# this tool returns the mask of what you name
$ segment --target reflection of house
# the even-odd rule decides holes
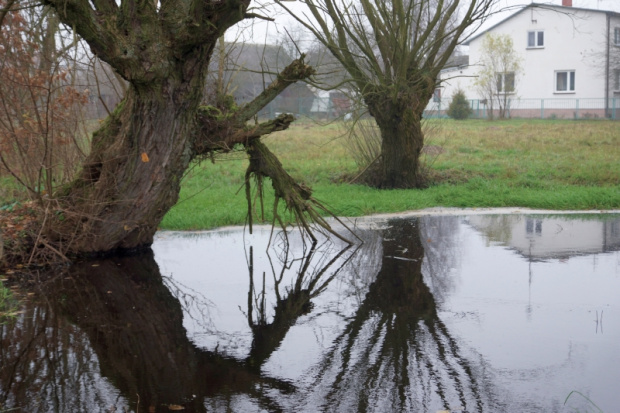
[[[620,250],[620,218],[604,220],[589,220],[588,218],[571,216],[515,215],[481,215],[469,217],[468,222],[471,226],[484,234],[491,241],[498,242],[515,249],[522,255],[535,259],[558,258]]]
[[[614,115],[620,104],[620,13],[600,10],[572,7],[572,0],[555,0],[544,3],[532,3],[485,31],[473,37],[465,44],[469,46],[469,64],[442,71],[442,96],[449,99],[458,88],[462,89],[468,99],[476,99],[475,109],[480,109],[484,98],[474,84],[481,62],[483,40],[486,33],[511,36],[514,49],[521,59],[522,72],[515,73],[497,73],[499,95],[508,94],[511,101],[511,115],[524,117],[539,116],[578,117],[587,115],[600,117]]]

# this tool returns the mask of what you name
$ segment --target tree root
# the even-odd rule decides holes
[[[320,212],[326,213],[334,218],[352,234],[359,239],[352,230],[337,217],[326,207],[312,196],[312,190],[302,183],[298,183],[285,171],[277,157],[258,139],[254,139],[245,146],[250,159],[250,163],[246,172],[245,182],[246,188],[246,197],[248,204],[249,228],[251,234],[253,213],[250,183],[252,175],[256,178],[258,192],[257,196],[262,204],[263,200],[262,181],[264,177],[270,178],[275,194],[273,217],[273,225],[277,221],[283,229],[285,226],[277,210],[280,199],[285,202],[286,209],[292,213],[295,221],[302,231],[308,235],[313,242],[318,241],[312,228],[312,224],[343,241],[349,244],[354,243],[334,230],[325,219],[321,216]]]

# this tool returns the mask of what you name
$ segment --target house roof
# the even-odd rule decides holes
[[[469,66],[469,55],[460,55],[456,56],[451,56],[448,61],[441,70],[441,72],[446,72],[458,70],[463,68]]]
[[[620,16],[620,13],[612,11],[605,10],[593,9],[574,7],[570,7],[545,3],[531,3],[497,23],[485,30],[467,40],[463,45],[468,45],[474,40],[478,38],[491,31],[497,27],[503,24],[507,21],[513,18],[527,10],[531,8],[552,9],[572,10],[581,11],[602,13],[615,16]]]
[[[445,68],[451,68],[467,66],[469,65],[469,55],[457,55],[455,56],[451,56],[448,60],[448,61],[444,67]]]

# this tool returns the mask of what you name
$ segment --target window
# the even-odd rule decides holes
[[[497,93],[513,93],[515,89],[515,72],[508,72],[506,73],[497,73]]]
[[[434,91],[433,96],[433,102],[440,102],[441,100],[441,90],[440,88],[436,88]]]
[[[543,48],[544,46],[544,31],[528,31],[528,48]]]
[[[613,90],[616,91],[620,91],[620,69],[615,69],[613,73]]]
[[[528,218],[526,220],[526,234],[530,235],[531,234],[541,235],[542,233],[542,220],[536,220]]]
[[[556,71],[556,85],[555,92],[562,93],[569,93],[575,91],[575,71]]]
[[[620,27],[616,27],[614,30],[614,45],[619,46],[620,46]]]

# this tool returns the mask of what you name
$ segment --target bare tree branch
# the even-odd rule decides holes
[[[193,150],[199,155],[214,151],[231,151],[236,144],[247,144],[252,140],[271,133],[287,129],[294,120],[293,116],[289,114],[283,114],[275,119],[256,125],[247,125],[246,123],[290,85],[300,80],[306,79],[314,74],[315,70],[304,62],[304,54],[292,62],[278,74],[277,78],[257,97],[237,110],[229,113],[222,113],[219,108],[209,107],[203,107],[198,116],[198,121],[201,127]]]
[[[101,24],[106,21],[97,15],[99,14],[91,6],[88,0],[43,0],[43,3],[53,6],[56,10],[61,21],[69,26],[74,28],[79,35],[86,40],[95,54],[107,61],[113,60],[112,58],[118,50],[120,40],[111,25],[107,25]]]
[[[488,16],[496,0],[472,0],[468,2],[451,0],[303,0],[313,17],[297,15],[280,0],[275,2],[288,11],[296,20],[314,34],[342,65],[350,76],[357,95],[362,99],[381,130],[382,141],[381,168],[378,187],[419,187],[424,185],[423,179],[419,174],[419,158],[423,145],[423,134],[420,123],[423,112],[438,83],[438,75],[461,41],[466,30]]]
[[[5,17],[9,11],[15,11],[20,9],[12,9],[13,6],[16,1],[17,0],[8,0],[6,5],[5,8],[1,8],[0,11],[0,28],[2,25],[2,23]]]
[[[244,123],[249,120],[277,96],[285,89],[292,84],[300,80],[306,79],[315,74],[315,69],[308,65],[304,61],[305,56],[303,53],[302,56],[295,60],[279,73],[276,80],[272,83],[257,97],[247,104],[243,106],[236,112],[234,116],[237,122]]]

